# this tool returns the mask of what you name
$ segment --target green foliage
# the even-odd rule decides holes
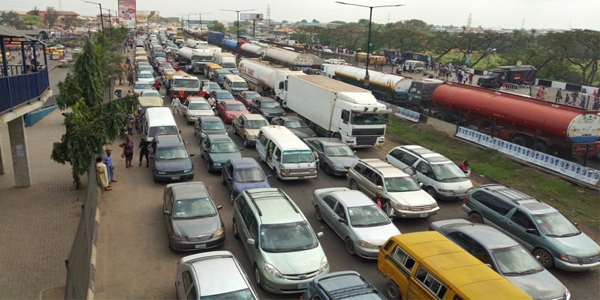
[[[214,31],[225,33],[226,29],[225,25],[217,21],[215,21],[208,25],[209,30]]]
[[[21,18],[22,22],[24,27],[29,27],[36,26],[34,27],[42,28],[43,26],[43,22],[42,18],[37,15],[26,15]]]
[[[54,7],[47,7],[46,10],[45,18],[49,28],[53,28],[56,23],[58,20],[59,16],[58,11],[55,10]]]
[[[12,10],[11,11],[5,12],[2,15],[2,23],[16,28],[17,29],[22,29],[23,25],[23,23],[19,15],[16,11]]]

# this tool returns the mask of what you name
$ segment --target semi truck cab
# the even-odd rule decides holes
[[[477,84],[482,87],[493,88],[498,88],[505,83],[522,84],[530,84],[534,82],[537,69],[535,67],[528,65],[524,65],[522,66],[502,66],[494,68],[491,72],[484,76],[479,77]]]

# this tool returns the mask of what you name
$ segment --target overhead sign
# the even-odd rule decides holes
[[[240,14],[240,19],[243,21],[251,21],[255,20],[258,21],[263,20],[263,14],[257,14],[244,13]]]
[[[136,0],[118,0],[118,17],[120,22],[122,23],[124,27],[131,28],[135,28],[136,12]]]

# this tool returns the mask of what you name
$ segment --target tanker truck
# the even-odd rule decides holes
[[[214,58],[213,57],[213,52],[205,49],[193,49],[189,47],[184,47],[178,50],[178,57],[182,57],[188,61],[190,61],[190,72],[196,74],[204,72],[204,67],[206,63],[213,62]]]
[[[590,145],[589,157],[597,154],[600,147],[600,117],[597,111],[589,111],[569,106],[538,100],[515,94],[459,84],[446,83],[437,87],[433,92],[433,99],[437,118],[448,120],[454,118],[458,119],[465,126],[489,135],[498,138],[539,151],[566,158],[586,156],[586,145]]]
[[[275,99],[280,103],[282,107],[286,107],[287,93],[286,89],[288,77],[290,75],[304,75],[304,73],[300,71],[293,71],[283,67],[277,67],[252,59],[242,59],[238,66],[239,74],[243,79],[247,81],[249,88],[264,95],[269,93],[272,90]]]
[[[302,53],[298,53],[296,52],[278,48],[267,48],[262,54],[262,59],[270,61],[275,63],[282,64],[293,69],[310,68],[314,66],[320,67],[323,62],[320,58],[312,54]]]
[[[378,102],[370,91],[320,75],[289,75],[287,89],[287,106],[305,120],[310,127],[320,136],[333,137],[338,138],[352,148],[380,146],[384,143],[388,111],[385,105]]]

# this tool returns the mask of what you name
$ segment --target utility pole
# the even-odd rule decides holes
[[[101,26],[103,32],[104,29],[103,16],[102,12],[103,8],[102,10],[102,4],[97,2],[87,1],[81,1],[83,2],[92,4],[96,4],[99,5],[100,12]]]
[[[240,39],[240,28],[239,13],[241,12],[252,11],[255,9],[241,10],[232,10],[220,9],[223,11],[237,12],[237,45],[239,45]],[[236,52],[236,58],[239,62],[239,52],[240,51]]]

